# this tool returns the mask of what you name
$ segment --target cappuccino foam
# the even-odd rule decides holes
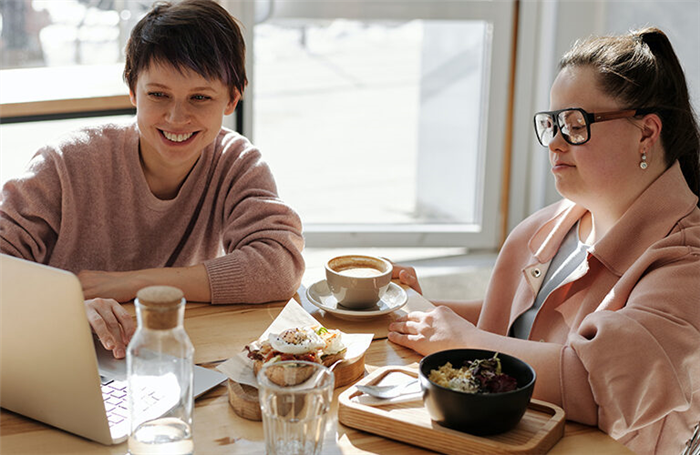
[[[384,273],[374,268],[366,267],[354,267],[352,268],[348,268],[337,272],[340,274],[345,276],[362,278],[363,277],[372,277],[379,276]]]

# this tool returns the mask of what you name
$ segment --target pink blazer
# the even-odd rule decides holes
[[[529,341],[491,336],[491,332],[506,336],[516,318],[532,306],[550,262],[567,232],[585,212],[583,208],[565,200],[537,212],[514,229],[500,252],[477,326],[485,331],[474,344],[516,355],[533,364],[538,374],[535,396],[562,406],[570,419],[599,427],[638,453],[678,454],[700,418],[700,209],[682,174],[679,164],[675,163],[646,190],[607,234],[591,247],[587,263],[576,271],[574,280],[554,290],[543,304],[533,324]]]

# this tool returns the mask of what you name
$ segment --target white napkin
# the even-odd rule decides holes
[[[294,300],[290,300],[278,316],[261,336],[259,340],[266,340],[270,333],[279,333],[289,328],[314,326],[321,324],[306,311]],[[243,350],[240,353],[218,366],[217,369],[224,373],[232,380],[236,382],[249,385],[257,388],[257,381],[253,371],[253,361],[247,357],[247,351]],[[361,357],[371,344],[373,334],[344,334],[341,338],[347,349],[345,359],[351,360]],[[333,327],[326,327],[332,330]]]
[[[378,406],[416,401],[422,400],[423,396],[419,381],[403,388],[401,395],[393,398],[385,399],[377,398],[363,393],[359,395],[352,397],[350,401],[355,403],[372,406]],[[392,385],[404,383],[414,380],[415,377],[399,372],[391,372],[385,376],[377,383],[372,385]]]

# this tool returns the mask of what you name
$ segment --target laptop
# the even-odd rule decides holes
[[[106,445],[119,443],[127,439],[129,431],[128,420],[108,416],[107,409],[116,408],[124,417],[126,408],[117,404],[118,397],[125,399],[126,361],[115,359],[93,335],[86,316],[82,288],[77,276],[67,271],[0,254],[0,407]],[[227,379],[222,373],[194,365],[194,394],[196,398]],[[107,396],[110,390],[120,388],[113,396]]]

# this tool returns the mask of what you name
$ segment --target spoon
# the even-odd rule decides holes
[[[371,385],[356,385],[357,389],[364,393],[377,398],[384,399],[394,398],[402,394],[403,390],[410,385],[415,383],[419,380],[415,378],[409,381],[394,385],[381,386]]]

